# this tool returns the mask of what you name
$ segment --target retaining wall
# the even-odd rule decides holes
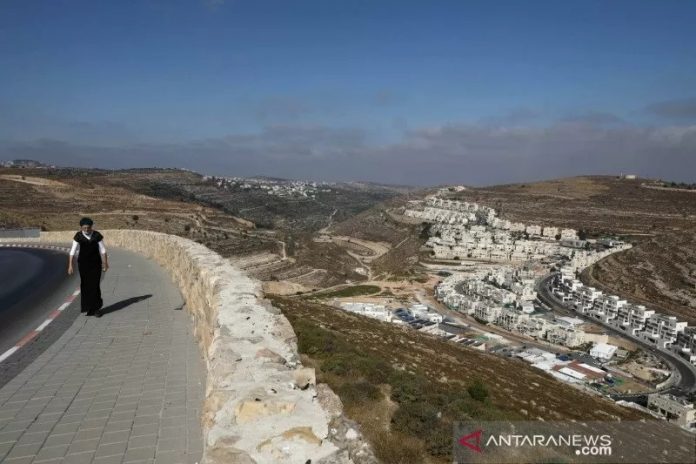
[[[354,429],[346,429],[339,398],[325,385],[316,386],[314,369],[302,367],[299,361],[295,334],[287,319],[263,298],[259,282],[249,278],[224,258],[200,244],[180,237],[149,231],[103,230],[106,247],[115,246],[139,253],[154,260],[169,272],[181,291],[188,310],[193,315],[195,331],[207,364],[206,395],[202,420],[205,444],[203,464],[252,463],[328,463],[369,462],[373,460],[368,446]],[[65,232],[42,232],[38,242],[69,243],[75,231]]]

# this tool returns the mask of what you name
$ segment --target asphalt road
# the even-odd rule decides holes
[[[47,315],[57,307],[80,284],[76,275],[68,276],[66,271],[67,265],[67,254],[55,250],[28,248],[10,248],[0,247],[0,354],[11,347],[26,334],[34,329],[45,320]]]
[[[678,372],[680,376],[680,380],[677,385],[672,386],[664,391],[666,392],[680,395],[696,391],[696,369],[689,363],[672,352],[658,349],[654,346],[644,341],[629,336],[625,333],[594,318],[572,311],[564,306],[553,296],[549,290],[549,285],[556,274],[551,274],[543,279],[540,283],[538,289],[538,295],[541,301],[547,304],[555,311],[565,313],[583,319],[601,326],[616,335],[625,338],[638,345],[662,359],[674,370]]]

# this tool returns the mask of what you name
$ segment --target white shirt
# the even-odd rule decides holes
[[[72,245],[70,252],[70,256],[75,256],[79,254],[80,244],[75,240],[73,240]],[[98,243],[100,254],[104,255],[106,254],[106,250],[102,240],[98,242]],[[86,234],[83,230],[82,233],[85,238],[89,239],[91,238],[91,234]]]

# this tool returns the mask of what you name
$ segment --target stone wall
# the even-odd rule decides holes
[[[302,367],[298,355],[295,334],[287,319],[263,298],[259,282],[249,278],[224,258],[202,245],[184,238],[150,231],[103,230],[106,247],[115,246],[139,253],[154,260],[169,272],[180,289],[195,324],[195,331],[207,364],[206,396],[202,420],[205,444],[203,464],[268,463],[370,462],[375,461],[369,448],[343,416],[339,398],[325,385],[316,386],[314,369]],[[74,231],[68,232],[41,232],[41,242],[63,243],[71,242]]]

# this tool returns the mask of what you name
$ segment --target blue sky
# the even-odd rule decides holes
[[[109,167],[177,165],[215,174],[244,175],[257,174],[335,180],[367,180],[418,184],[457,183],[485,184],[556,176],[634,170],[642,175],[696,181],[696,2],[680,1],[480,1],[225,1],[219,0],[61,1],[5,0],[0,17],[0,158],[32,157],[60,164]]]

